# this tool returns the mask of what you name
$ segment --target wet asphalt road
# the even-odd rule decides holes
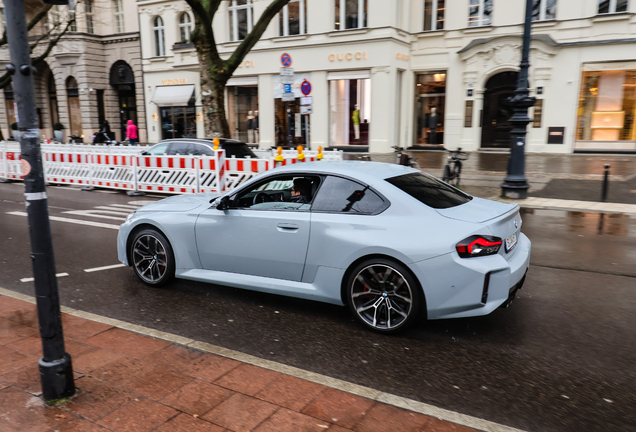
[[[179,280],[165,289],[152,289],[139,282],[128,267],[87,273],[83,269],[117,264],[115,241],[117,230],[52,221],[57,273],[66,272],[70,276],[59,278],[60,296],[64,305],[196,339],[510,426],[531,431],[636,431],[636,231],[636,218],[613,215],[537,210],[523,213],[524,231],[533,242],[532,265],[524,288],[509,310],[500,309],[486,317],[426,322],[401,335],[389,337],[372,333],[360,327],[345,308],[295,299]],[[32,284],[19,279],[32,276],[26,218],[6,212],[24,212],[23,187],[19,184],[0,184],[0,287],[32,295]],[[50,215],[117,225],[122,221],[95,216],[117,217],[117,207],[155,198],[131,198],[122,193],[83,192],[69,188],[48,188]],[[64,213],[72,210],[97,210],[92,216]]]

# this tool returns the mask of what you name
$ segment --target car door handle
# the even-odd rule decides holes
[[[299,228],[299,226],[295,224],[288,224],[282,223],[284,224],[279,224],[277,225],[277,229],[282,232],[290,232],[297,231]]]

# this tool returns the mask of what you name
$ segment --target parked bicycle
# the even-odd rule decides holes
[[[460,178],[462,166],[462,161],[467,160],[469,155],[465,152],[460,151],[463,149],[459,148],[456,150],[449,150],[449,155],[445,166],[443,172],[442,180],[458,188],[460,184]]]

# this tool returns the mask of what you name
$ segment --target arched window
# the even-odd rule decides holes
[[[65,125],[66,127],[70,126],[70,132],[72,136],[80,137],[83,135],[82,114],[80,104],[78,84],[75,78],[71,76],[67,78],[66,83],[68,107],[69,121],[70,125]]]
[[[186,43],[190,41],[191,29],[191,19],[188,13],[185,12],[181,14],[179,22],[180,38],[180,43]]]
[[[163,21],[161,17],[156,17],[154,20],[154,26],[153,26],[155,46],[155,56],[165,56],[165,52],[164,29],[164,25]]]

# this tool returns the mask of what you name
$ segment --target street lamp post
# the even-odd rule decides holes
[[[4,0],[6,16],[6,29],[11,61],[6,70],[12,75],[16,111],[16,117],[21,133],[20,141],[26,203],[31,244],[31,251],[39,326],[42,340],[43,356],[39,361],[40,380],[44,399],[51,400],[72,396],[75,392],[71,356],[65,352],[58,292],[48,210],[48,205],[43,173],[33,76],[36,70],[31,63],[24,0]]]
[[[528,109],[535,104],[536,99],[529,96],[528,82],[529,56],[533,0],[526,0],[526,9],[520,68],[518,79],[518,84],[513,97],[508,100],[508,104],[513,108],[513,115],[509,120],[513,127],[511,134],[510,155],[508,163],[507,175],[502,184],[502,196],[517,199],[526,199],[529,187],[525,174],[525,150],[527,130],[527,125],[532,121],[528,115]]]

